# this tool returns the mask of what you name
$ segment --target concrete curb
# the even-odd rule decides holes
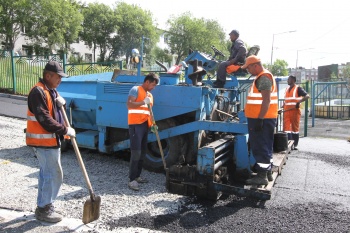
[[[26,101],[27,100],[27,96],[14,95],[12,94],[0,93],[0,97],[11,98],[13,99],[24,100]]]

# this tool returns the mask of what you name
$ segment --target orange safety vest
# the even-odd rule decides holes
[[[36,119],[34,114],[28,108],[27,113],[27,119],[26,140],[26,144],[29,146],[50,147],[54,147],[58,146],[58,143],[57,138],[55,133],[48,132],[48,131],[44,129]],[[54,112],[53,111],[53,102],[48,89],[47,89],[43,83],[39,82],[35,86],[43,89],[47,99],[47,103],[50,115],[53,117]]]
[[[278,106],[278,99],[276,83],[275,79],[272,74],[268,71],[264,69],[261,73],[257,75],[254,81],[251,86],[247,96],[247,100],[244,111],[247,118],[258,118],[258,116],[260,112],[263,99],[261,94],[257,88],[255,84],[258,78],[264,75],[268,77],[272,80],[273,83],[271,93],[271,99],[269,108],[264,118],[277,118]]]
[[[284,106],[284,110],[292,109],[295,108],[297,102],[298,102],[304,97],[299,96],[298,93],[298,85],[294,85],[294,86],[291,90],[290,87],[288,87],[285,89],[285,93],[284,97],[285,99]]]
[[[141,124],[145,122],[146,121],[148,121],[148,127],[152,127],[152,121],[150,115],[150,111],[147,105],[146,104],[135,108],[128,108],[128,123],[129,125],[134,124]],[[153,97],[151,93],[150,92],[146,92],[142,87],[143,86],[139,86],[138,89],[138,95],[135,101],[135,102],[139,102],[144,100],[147,96],[148,97],[152,100],[151,101],[150,105],[153,106]]]

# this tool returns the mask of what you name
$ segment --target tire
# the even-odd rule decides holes
[[[167,168],[177,163],[181,163],[185,155],[187,148],[188,144],[186,140],[186,135],[182,135],[176,136],[170,138],[162,139],[161,142]],[[164,167],[161,155],[157,141],[148,143],[147,148],[147,153],[144,159],[143,164],[143,168],[150,171],[155,172],[160,172],[164,171]],[[176,126],[176,123],[174,119],[167,119],[157,123],[159,131]]]

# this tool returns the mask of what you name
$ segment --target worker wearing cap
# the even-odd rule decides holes
[[[253,178],[246,180],[247,184],[262,185],[268,185],[268,172],[270,182],[272,177],[271,173],[272,157],[273,150],[274,130],[276,123],[278,108],[278,99],[276,82],[272,74],[262,66],[261,60],[257,56],[253,55],[247,58],[245,63],[242,67],[242,69],[246,69],[252,75],[256,76],[248,93],[247,100],[244,111],[248,121],[249,138],[251,151],[256,161],[255,168],[257,175]]]
[[[32,147],[39,163],[40,169],[38,183],[37,207],[35,211],[35,217],[39,220],[54,223],[62,220],[62,216],[55,211],[53,204],[57,196],[63,181],[63,174],[61,164],[61,151],[60,146],[63,139],[64,135],[75,136],[75,129],[65,126],[63,117],[60,108],[61,106],[65,105],[65,100],[59,94],[56,89],[61,82],[61,77],[67,77],[59,63],[55,61],[51,61],[47,63],[43,72],[43,77],[31,90],[28,96],[27,125],[26,132],[26,144]]]
[[[288,140],[294,140],[294,149],[297,150],[299,139],[299,129],[301,112],[300,109],[300,103],[301,103],[310,98],[307,92],[301,87],[295,84],[296,82],[296,76],[289,76],[287,81],[289,86],[286,88],[284,98],[285,100],[283,106],[284,111],[283,116],[283,129],[288,135]]]
[[[230,35],[230,39],[232,42],[232,44],[230,52],[230,56],[228,60],[221,63],[220,64],[217,71],[217,80],[213,83],[213,87],[219,88],[223,88],[226,82],[226,75],[227,73],[231,73],[237,71],[240,67],[240,65],[244,64],[247,52],[247,51],[246,47],[244,43],[239,37],[239,33],[237,30],[233,30],[228,34]]]

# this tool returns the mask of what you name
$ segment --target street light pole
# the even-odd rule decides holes
[[[294,31],[289,31],[278,33],[273,34],[272,46],[271,53],[271,58],[270,65],[272,65],[273,57],[274,43],[274,36],[277,35],[283,34],[296,32],[296,30],[292,30]]]
[[[297,50],[297,54],[296,63],[296,70],[298,67],[298,55],[299,51],[310,50],[311,49],[315,49],[313,48],[307,48],[305,49]]]

